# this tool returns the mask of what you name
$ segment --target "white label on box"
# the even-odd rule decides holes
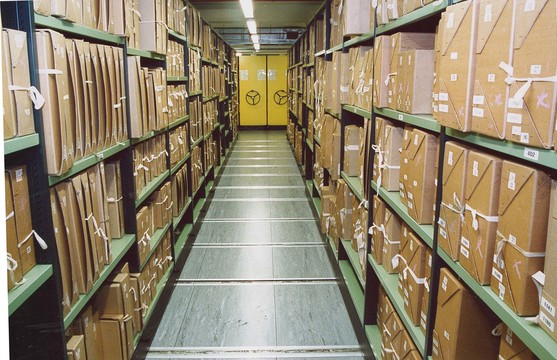
[[[530,70],[530,74],[533,75],[540,75],[542,70],[542,66],[540,65],[531,65]]]
[[[465,256],[467,258],[469,258],[469,253],[468,249],[467,249],[463,247],[461,247],[460,250],[461,254]]]
[[[551,332],[554,332],[554,323],[544,312],[540,312],[539,317],[540,315],[540,320],[546,325]]]
[[[448,105],[442,104],[440,104],[439,107],[439,112],[448,113],[449,111]]]
[[[509,174],[508,184],[507,185],[509,189],[514,191],[515,190],[515,186],[516,174],[514,172],[510,171]]]
[[[511,244],[516,245],[517,240],[515,236],[511,234],[509,234],[509,239],[508,239],[510,243],[513,243]]]
[[[523,109],[524,102],[523,99],[516,100],[512,97],[511,96],[508,100],[508,107],[514,109]]]
[[[419,137],[417,134],[414,136],[414,145],[418,145]]]
[[[409,191],[407,195],[408,197],[408,198],[412,200],[413,198],[413,194],[410,192]]]
[[[26,253],[29,254],[31,253],[31,246],[28,246],[26,249]]]
[[[16,178],[16,182],[21,182],[23,178],[22,179],[23,173],[23,169],[17,169],[15,172]]]
[[[524,7],[524,12],[530,12],[535,10],[536,6],[536,1],[534,0],[526,0]]]
[[[511,131],[512,135],[520,136],[522,134],[522,130],[521,126],[512,126]]]
[[[528,148],[525,148],[524,151],[524,158],[530,159],[536,161],[538,161],[539,157],[539,151],[537,150],[532,149]]]
[[[492,4],[487,4],[485,8],[485,11],[483,20],[485,23],[493,21],[492,20]]]
[[[392,90],[389,90],[388,93],[389,96],[392,96]]]
[[[413,186],[416,187],[418,186],[418,184],[416,180],[413,181]]]
[[[412,251],[414,251],[414,244],[412,240],[409,241],[410,249]]]
[[[485,102],[485,97],[481,95],[474,95],[473,98],[473,104],[476,105],[483,105]]]
[[[454,74],[454,73],[450,75],[450,81],[453,82],[454,82],[458,80],[458,78],[457,74]]]
[[[503,280],[502,274],[495,268],[492,268],[492,273],[493,277],[494,277],[500,282],[504,281]]]
[[[446,239],[447,239],[447,234],[445,230],[444,229],[440,229],[439,231],[441,236]]]
[[[477,160],[476,162],[474,159],[473,164],[473,170],[472,172],[474,177],[478,177],[478,168],[479,164]]]
[[[404,174],[403,177],[406,182],[408,179],[407,174]],[[407,163],[407,159],[405,159],[405,163]]]
[[[401,55],[399,58],[399,65],[402,66],[402,62],[403,58]]]
[[[411,65],[411,59],[412,59],[411,55],[408,55],[408,65]]]
[[[438,181],[436,177],[434,181],[435,186],[438,186]]]
[[[495,82],[496,76],[495,78],[495,74],[488,74],[488,76],[487,81],[490,82]]]
[[[453,27],[454,25],[454,16],[455,16],[454,12],[449,12],[448,15],[446,23],[446,28],[449,29]]]
[[[504,300],[505,291],[505,287],[504,285],[500,283],[499,286],[499,298],[502,300]]]
[[[435,101],[438,101],[439,99],[439,94],[438,93],[434,93],[433,97]]]
[[[446,276],[444,276],[442,283],[442,287],[443,291],[447,291],[448,280]]]
[[[461,236],[461,243],[464,247],[469,248],[470,248],[470,241],[468,240],[463,236]]]
[[[447,161],[449,166],[452,166],[453,164],[453,159],[454,155],[452,151],[449,151],[448,154],[448,159]]]
[[[512,346],[513,340],[512,336],[509,336],[508,333],[505,337],[505,341],[510,345]]]
[[[438,221],[438,223],[441,227],[445,228],[443,227],[446,227],[446,221],[442,218],[440,217]]]
[[[458,57],[458,53],[456,52],[451,52],[450,55],[450,59],[452,60],[456,60]]]
[[[522,115],[520,114],[512,113],[508,113],[507,116],[507,122],[513,124],[521,124],[522,122]]]
[[[522,134],[521,132],[520,138],[520,142],[525,143],[529,143],[529,133],[527,133],[523,132]]]
[[[449,99],[448,93],[440,92],[439,95],[439,101],[448,101]]]
[[[445,329],[444,331],[444,335],[447,340],[450,340],[449,335],[449,334]]]
[[[399,114],[398,116],[398,120],[403,121],[404,119],[404,115],[403,114]]]
[[[407,205],[409,209],[413,209],[413,205],[412,202],[409,201],[407,204]]]
[[[555,316],[556,310],[555,306],[549,302],[546,298],[542,296],[541,301],[541,308],[547,311],[551,316]]]

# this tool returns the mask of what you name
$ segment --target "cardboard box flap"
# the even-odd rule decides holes
[[[548,0],[518,0],[516,4],[517,13],[515,25],[514,44],[514,49],[519,49],[522,45],[530,33],[530,31],[548,2]]]
[[[503,11],[510,1],[505,0],[501,1],[497,0],[491,1],[482,1],[480,5],[480,20],[478,23],[478,35],[476,48],[476,52],[481,54],[492,33],[502,15]]]
[[[459,146],[452,146],[451,149],[446,152],[446,159],[444,168],[443,173],[443,185],[446,185],[454,171],[458,168],[457,164],[462,161],[464,161],[464,154],[468,151],[466,148]]]
[[[458,282],[453,279],[453,277],[448,275],[441,272],[439,287],[438,297],[437,301],[439,306],[445,306],[450,300],[458,295],[462,291],[464,291],[464,288]]]
[[[516,164],[510,169],[518,169],[518,171],[506,171],[502,174],[501,183],[501,189],[507,188],[510,191],[501,191],[499,205],[499,216],[503,215],[513,201],[529,181],[529,180],[534,178],[536,171],[535,169],[520,165]]]
[[[415,129],[412,133],[409,144],[407,148],[407,157],[410,162],[416,161],[416,157],[420,149],[424,144],[426,142],[426,138],[428,134],[420,130]]]
[[[459,30],[461,24],[469,11],[473,1],[465,1],[448,7],[446,13],[446,18],[445,27],[443,30],[443,40],[441,46],[441,54],[446,56],[446,53],[451,44]]]
[[[483,156],[484,154],[475,153],[475,157],[470,159],[470,164],[472,164],[472,172],[473,176],[467,176],[466,181],[466,200],[468,200],[474,196],[477,189],[479,185],[482,181],[488,170],[495,163],[495,159],[487,156]],[[477,155],[481,155],[481,157],[476,157]]]

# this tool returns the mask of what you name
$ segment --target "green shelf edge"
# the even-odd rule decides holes
[[[160,130],[154,130],[150,131],[141,137],[139,138],[133,138],[131,139],[131,143],[132,145],[136,145],[137,144],[153,138],[164,133],[166,131],[166,127]]]
[[[194,207],[193,212],[193,223],[195,224],[198,222],[201,212],[206,200],[205,198],[199,198],[197,202]]]
[[[166,272],[163,276],[159,282],[156,287],[156,294],[149,307],[146,316],[143,318],[144,330],[147,325],[161,296],[165,286],[169,279],[171,275],[174,268],[174,262],[172,262]],[[134,350],[136,349],[143,334],[143,330],[135,335],[134,342]]]
[[[298,117],[290,108],[289,111],[297,120],[298,118]]]
[[[193,229],[193,224],[186,224],[183,229],[178,238],[175,244],[175,253],[176,259],[180,259],[179,258],[184,248],[188,238],[191,233]]]
[[[365,303],[363,290],[360,285],[353,270],[352,266],[348,260],[339,260],[339,266],[345,283],[359,318],[360,322],[363,323],[364,307],[364,303]]]
[[[209,139],[212,134],[212,130],[211,132],[204,135],[203,138],[205,140]]]
[[[202,101],[204,103],[215,100],[216,99],[221,95],[217,94],[206,98],[204,97]]]
[[[406,206],[402,202],[398,191],[388,192],[382,187],[378,193],[376,183],[372,181],[372,187],[376,194],[378,194],[383,201],[388,204],[407,225],[432,249],[433,243],[433,232],[434,228],[433,225],[420,225],[408,214]]]
[[[554,150],[530,147],[504,140],[489,137],[484,135],[473,133],[464,133],[454,129],[446,128],[446,134],[450,137],[500,153],[505,156],[509,156],[538,165],[545,166],[552,169],[557,169],[557,154]],[[532,157],[532,156],[535,153],[538,160]],[[530,156],[524,156],[528,153]]]
[[[354,114],[361,116],[365,118],[370,119],[372,118],[372,114],[371,112],[361,108],[355,106],[349,105],[343,105],[343,109]]]
[[[202,90],[197,90],[193,91],[188,94],[190,97],[197,96],[201,95],[202,94]]]
[[[351,46],[357,45],[363,42],[371,40],[374,38],[374,32],[372,31],[360,35],[353,38],[344,42],[344,48],[353,47]]]
[[[188,40],[188,48],[190,49],[197,50],[201,51],[201,48],[198,46],[191,44]]]
[[[407,124],[422,128],[436,133],[440,133],[441,127],[439,123],[434,119],[432,115],[417,115],[409,114],[386,108],[374,108],[374,113],[379,116],[385,117],[403,122]]]
[[[140,196],[135,200],[135,204],[136,210],[153,192],[157,188],[166,180],[167,180],[170,174],[170,170],[166,170],[166,171],[154,179],[153,179],[147,184],[145,186],[141,191]]]
[[[320,197],[312,197],[313,204],[317,211],[319,215],[321,212],[322,207],[321,206],[321,201]]]
[[[491,289],[489,285],[485,286],[480,285],[461,265],[451,259],[443,249],[438,248],[438,253],[441,258],[476,295],[506,324],[532,351],[535,355],[541,359],[550,359],[555,358],[557,351],[557,342],[552,338],[539,326],[526,321],[524,317],[520,317],[501,300]]]
[[[97,281],[93,285],[93,289],[86,294],[80,295],[78,301],[71,309],[64,319],[64,330],[68,329],[68,328],[89,301],[110,275],[127,252],[135,242],[136,236],[133,234],[126,234],[122,239],[112,239],[111,244],[111,249],[113,261],[104,268]]]
[[[353,176],[349,176],[343,171],[341,171],[341,176],[345,181],[351,190],[358,199],[359,201],[363,201],[364,199],[363,187],[360,181],[359,177]]]
[[[23,276],[26,282],[14,288],[8,292],[8,305],[9,317],[30,298],[53,274],[53,269],[52,265],[37,264]]]
[[[334,52],[342,49],[344,45],[344,43],[341,43],[341,44],[334,46],[326,50],[325,54],[332,54]]]
[[[321,141],[319,137],[318,139],[318,137],[314,135],[314,139],[315,143],[317,143],[320,147],[321,145]]]
[[[212,189],[214,185],[214,180],[209,180],[206,185],[205,187],[206,191],[206,193],[210,192],[211,188]],[[210,168],[209,172],[211,170]],[[214,169],[213,167],[212,169]]]
[[[172,223],[173,225],[174,230],[176,228],[183,218],[187,210],[191,205],[192,201],[192,197],[188,197],[188,201],[186,203],[184,207],[178,215],[179,216],[173,217]]]
[[[151,256],[156,250],[157,247],[162,240],[164,236],[169,229],[172,222],[170,221],[162,228],[156,230],[151,237],[150,241],[149,242],[150,248],[148,253],[145,259],[145,262],[140,264],[139,268],[140,272],[142,271],[145,266],[146,265],[147,265]]]
[[[87,169],[92,166],[103,161],[112,156],[118,153],[126,148],[130,146],[130,142],[131,141],[127,140],[123,143],[114,145],[108,148],[74,162],[73,166],[65,173],[59,176],[48,176],[49,186],[52,186]]]
[[[220,130],[222,131],[225,127],[225,125],[224,124],[220,124]]]
[[[425,336],[421,331],[419,326],[414,326],[409,316],[404,309],[404,300],[398,292],[398,274],[388,274],[381,265],[377,264],[374,258],[370,255],[368,255],[368,261],[379,279],[392,304],[402,321],[419,351],[423,356],[425,349]]]
[[[168,33],[171,36],[184,42],[187,42],[187,37],[173,30],[169,30]]]
[[[316,190],[319,195],[320,198],[321,196],[321,191],[317,182],[314,178],[313,180],[313,185],[315,186]]]
[[[446,8],[448,4],[448,0],[443,0],[441,4],[434,6],[432,2],[423,7],[413,11],[389,23],[377,27],[376,31],[376,35],[380,35],[388,32],[424,19],[442,11]]]
[[[214,62],[213,60],[206,58],[202,57],[202,63],[218,66],[218,62]]]
[[[171,174],[171,176],[175,174],[187,161],[190,157],[192,155],[188,152],[185,157],[178,162],[175,166],[171,168],[170,176]]]
[[[311,196],[313,188],[313,184],[312,180],[305,180],[305,184],[308,191],[309,191],[309,195]]]
[[[127,55],[130,56],[141,56],[139,57],[155,60],[161,61],[165,61],[166,60],[166,56],[164,54],[160,54],[155,52],[132,48],[128,47],[127,50]]]
[[[335,257],[338,261],[338,249],[337,249],[335,244],[332,238],[328,235],[326,235],[327,242],[328,242],[331,249],[332,250]]]
[[[322,51],[317,52],[313,55],[315,55],[315,57],[319,57],[322,56],[326,54],[326,50],[320,50]]]
[[[185,123],[190,119],[189,115],[187,115],[185,116],[180,118],[170,123],[169,122],[168,129],[170,130],[175,128]]]
[[[38,145],[40,141],[38,133],[32,134],[20,137],[16,137],[9,139],[4,140],[4,155],[8,155],[25,149],[31,148]]]
[[[354,251],[352,247],[351,240],[340,239],[340,241],[344,247],[349,259],[352,266],[352,268],[363,290],[365,287],[365,282],[362,276],[360,271],[355,271],[361,267],[359,263],[359,255]]]
[[[186,76],[167,76],[167,82],[183,82],[188,80],[188,77]]]
[[[125,38],[122,36],[112,34],[80,25],[61,19],[50,16],[45,16],[34,12],[34,17],[35,25],[39,27],[44,27],[89,38],[89,39],[93,39],[108,43],[119,45],[124,44]]]
[[[204,140],[204,136],[202,135],[191,144],[191,149],[192,149],[198,145]]]
[[[381,337],[382,332],[377,325],[365,325],[365,330],[366,336],[370,345],[374,356],[376,360],[382,360],[381,350],[382,336]]]
[[[340,120],[341,118],[341,114],[335,113],[334,113],[329,109],[325,109],[324,111],[325,113],[330,115]]]

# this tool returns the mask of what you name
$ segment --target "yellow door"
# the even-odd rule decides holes
[[[288,98],[287,79],[286,77],[288,60],[286,55],[278,55],[274,56],[270,55],[267,57],[268,101],[268,126],[283,126],[287,125],[287,108]]]
[[[266,56],[242,56],[239,58],[240,72],[239,96],[240,104],[240,126],[263,126],[267,125],[267,81]]]

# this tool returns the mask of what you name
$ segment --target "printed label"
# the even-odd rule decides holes
[[[536,161],[538,161],[539,157],[539,151],[537,150],[532,149],[528,148],[525,148],[524,151],[524,158],[530,159]]]
[[[514,109],[523,109],[524,102],[523,99],[521,99],[517,101],[514,98],[510,97],[508,101],[508,107]]]
[[[478,161],[473,161],[473,170],[472,172],[474,177],[478,177],[479,172],[478,168],[479,164]]]
[[[481,95],[474,95],[473,98],[473,104],[476,105],[483,105],[485,101],[485,97]]]
[[[504,281],[503,280],[502,274],[495,268],[492,268],[492,273],[493,277],[494,277],[500,282]]]
[[[485,8],[485,11],[483,21],[487,23],[492,21],[492,4],[487,4]]]
[[[490,82],[495,82],[496,76],[495,78],[495,74],[488,74],[488,76],[487,81]]]
[[[413,186],[416,187],[418,186],[418,184],[416,180],[413,181]]]
[[[451,74],[450,77],[450,81],[453,82],[457,81],[458,77],[457,74]]]
[[[524,8],[524,12],[530,12],[535,10],[536,6],[536,1],[534,0],[527,0],[525,3]]]
[[[469,248],[470,248],[470,241],[463,236],[461,236],[461,243],[464,247]]]
[[[403,114],[399,114],[398,116],[398,120],[403,121],[404,119],[404,118]]]
[[[522,133],[522,127],[520,126],[512,126],[511,131],[512,135],[520,136]]]
[[[409,201],[407,205],[409,209],[413,209],[413,205],[412,202]]]
[[[540,315],[540,319],[551,332],[554,332],[554,323],[544,312],[540,312],[539,317]]]
[[[504,300],[505,292],[505,287],[504,285],[500,283],[499,286],[499,296],[501,300]]]
[[[418,145],[419,137],[417,134],[414,136],[414,142],[413,140],[414,145]]]
[[[444,219],[440,218],[439,217],[438,223],[440,226],[444,228],[445,226],[446,228],[446,221]]]
[[[443,238],[447,239],[447,234],[445,230],[443,229],[439,229],[440,234]]]
[[[467,258],[469,258],[469,252],[466,248],[462,247],[460,249],[461,254],[465,256]]]
[[[529,133],[527,133],[523,132],[522,134],[521,132],[520,138],[520,142],[525,143],[529,143]]]
[[[16,182],[21,182],[23,178],[22,179],[23,173],[23,169],[17,169],[15,172],[16,178]]]
[[[449,334],[445,329],[444,331],[444,335],[447,340],[450,340],[449,335]]]
[[[458,53],[456,52],[451,52],[450,55],[450,59],[452,60],[456,60],[458,57]]]
[[[543,309],[548,312],[551,316],[555,316],[556,309],[554,305],[550,303],[547,299],[542,296],[541,300],[541,304],[540,304]]]
[[[512,336],[506,335],[505,337],[505,341],[510,345],[512,346],[513,340]]]
[[[455,14],[453,12],[449,12],[447,17],[446,28],[449,29],[453,27],[454,25],[454,18]]]
[[[454,155],[452,151],[449,151],[448,154],[448,161],[447,161],[449,166],[452,166],[453,164],[453,159]]]
[[[508,184],[507,185],[509,189],[514,191],[515,190],[515,186],[516,174],[514,172],[510,171],[509,174]]]
[[[448,113],[449,111],[448,105],[442,104],[440,104],[438,108],[439,110],[439,112]]]
[[[442,287],[443,291],[447,292],[448,279],[445,275],[442,282]]]
[[[508,113],[507,116],[507,122],[513,124],[521,124],[522,122],[522,115],[520,114],[512,113]]]
[[[508,239],[510,243],[513,243],[511,244],[516,245],[517,240],[515,236],[511,234],[509,234],[509,239]]]
[[[449,100],[448,93],[439,93],[439,101],[447,101]]]
[[[540,65],[531,65],[530,70],[530,74],[533,75],[540,75],[542,70],[542,66]]]

